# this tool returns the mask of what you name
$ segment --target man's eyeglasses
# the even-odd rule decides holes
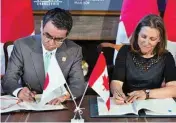
[[[48,41],[53,40],[55,43],[60,44],[58,43],[63,43],[64,41],[67,37],[61,38],[52,37],[51,35],[47,33],[43,33],[43,34],[47,40],[44,42],[50,42]]]

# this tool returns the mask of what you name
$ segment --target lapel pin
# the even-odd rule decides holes
[[[66,61],[66,57],[62,57],[62,61],[65,62]]]

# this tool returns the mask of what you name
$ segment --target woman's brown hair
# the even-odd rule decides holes
[[[161,55],[165,52],[166,52],[166,48],[165,50],[167,44],[166,37],[166,32],[165,28],[164,23],[161,17],[157,15],[151,14],[146,16],[138,23],[138,24],[135,29],[130,39],[131,48],[132,52],[138,53],[141,54],[140,47],[139,49],[138,42],[138,35],[142,27],[146,26],[157,29],[159,32],[160,41],[156,46],[154,50],[154,54]]]

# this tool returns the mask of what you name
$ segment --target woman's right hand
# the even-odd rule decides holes
[[[119,91],[115,90],[113,94],[113,98],[116,104],[121,105],[125,104],[126,102],[126,98],[127,98],[123,92],[121,91]]]

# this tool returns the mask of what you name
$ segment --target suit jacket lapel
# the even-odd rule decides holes
[[[44,69],[43,54],[41,41],[41,37],[38,35],[34,37],[34,40],[36,40],[36,43],[34,43],[33,48],[33,52],[31,52],[31,56],[34,66],[36,73],[37,76],[42,89],[43,89],[43,87],[45,79],[45,73]]]
[[[58,48],[56,52],[56,58],[61,69],[64,75],[64,70],[66,61],[68,56],[66,52],[65,53],[66,46],[65,42],[61,45],[62,46]]]

